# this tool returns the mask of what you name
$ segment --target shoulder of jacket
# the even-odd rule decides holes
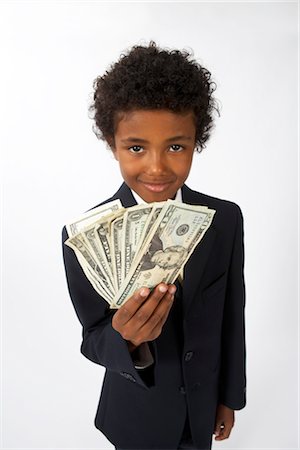
[[[113,196],[105,200],[100,203],[95,205],[87,210],[86,212],[90,211],[107,203],[111,202],[111,201],[115,200],[115,197]]]
[[[237,203],[230,200],[220,198],[212,196],[205,194],[201,194],[204,196],[202,197],[206,199],[206,202],[210,204],[220,208],[220,207],[224,208],[229,209],[232,211],[237,212],[239,209],[240,211],[240,207]]]
[[[236,214],[241,211],[241,210],[240,206],[236,203],[230,200],[220,198],[203,193],[198,192],[188,188],[188,192],[192,195],[195,200],[197,199],[197,204],[199,201],[199,203],[214,209],[224,210],[229,211],[232,213]]]

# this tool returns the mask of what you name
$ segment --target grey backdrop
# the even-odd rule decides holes
[[[61,253],[60,235],[63,224],[112,194],[121,182],[118,166],[103,143],[95,138],[87,110],[92,90],[92,82],[128,47],[154,39],[163,47],[194,49],[194,56],[211,71],[218,86],[216,95],[223,106],[212,137],[203,153],[195,156],[188,184],[199,191],[238,203],[243,211],[245,223],[245,251],[248,399],[246,408],[236,413],[236,423],[230,439],[213,445],[213,449],[298,449],[298,335],[297,282],[298,265],[297,204],[298,193],[297,178],[297,21],[298,7],[296,2],[226,2],[222,3],[154,2],[52,2],[1,2],[0,11],[1,73],[1,134],[5,165],[3,170],[2,373],[2,449],[111,449],[111,445],[93,425],[104,369],[80,355],[81,329],[67,292]]]

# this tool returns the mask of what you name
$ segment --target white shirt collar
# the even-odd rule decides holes
[[[138,205],[146,203],[136,192],[131,189],[131,191]],[[182,202],[182,191],[180,187],[177,192],[175,197],[175,201],[180,202]]]

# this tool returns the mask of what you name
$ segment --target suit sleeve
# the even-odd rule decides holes
[[[244,270],[244,235],[243,216],[240,209],[236,204],[237,210],[237,215],[234,241],[229,270],[222,329],[222,353],[220,379],[219,402],[235,410],[241,410],[246,404],[246,356],[245,333],[245,293]]]
[[[97,364],[104,366],[107,370],[116,372],[131,382],[137,383],[147,390],[153,383],[152,376],[153,368],[148,368],[141,371],[136,369],[126,342],[122,337],[112,326],[112,318],[115,311],[110,309],[107,303],[94,289],[86,277],[78,261],[74,251],[64,243],[68,237],[66,229],[64,226],[62,233],[63,258],[69,293],[77,316],[82,326],[82,336],[81,353],[87,358]]]

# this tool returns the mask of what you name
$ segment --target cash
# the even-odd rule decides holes
[[[183,271],[184,266],[210,226],[216,211],[205,206],[199,205],[191,205],[171,200],[163,202],[139,205],[128,208],[123,208],[121,202],[117,200],[103,205],[88,212],[66,226],[69,237],[64,243],[73,249],[86,276],[94,288],[109,304],[111,308],[119,308],[131,297],[134,292],[144,286],[152,289],[161,282],[174,283]]]

